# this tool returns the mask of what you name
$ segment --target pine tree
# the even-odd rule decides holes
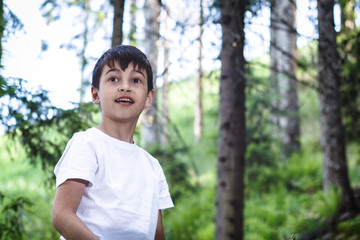
[[[334,0],[322,0],[318,2],[318,21],[319,43],[319,75],[318,79],[319,83],[320,112],[321,132],[321,141],[323,156],[323,186],[325,191],[328,191],[332,186],[341,190],[341,211],[348,211],[352,212],[356,211],[356,205],[354,195],[350,185],[348,174],[346,158],[346,148],[344,130],[342,123],[340,93],[340,60],[337,48],[336,38],[337,34],[334,27],[334,16],[333,14]]]
[[[222,38],[220,92],[220,104],[219,108],[220,120],[219,142],[218,149],[218,174],[216,198],[216,235],[215,239],[222,240],[232,239],[243,240],[243,223],[244,189],[245,151],[246,146],[245,135],[245,90],[246,80],[245,75],[244,42],[245,35],[244,30],[244,23],[245,7],[246,1],[225,0],[220,2],[221,14]]]

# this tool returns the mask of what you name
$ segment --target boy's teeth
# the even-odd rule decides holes
[[[132,100],[131,100],[127,98],[122,98],[115,100],[118,102],[128,102],[132,103]]]

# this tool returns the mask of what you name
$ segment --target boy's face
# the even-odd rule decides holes
[[[91,89],[93,101],[96,104],[100,104],[103,121],[127,122],[132,121],[137,121],[139,116],[145,107],[151,107],[154,94],[154,90],[148,91],[147,75],[145,70],[135,69],[133,63],[130,63],[124,72],[116,61],[114,67],[112,68],[107,65],[104,66],[100,79],[99,89],[92,87]]]

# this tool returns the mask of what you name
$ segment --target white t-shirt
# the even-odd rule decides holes
[[[165,176],[159,162],[143,149],[134,144],[127,143],[111,137],[97,128],[91,128],[83,132],[76,133],[69,141],[61,158],[55,167],[56,183],[56,188],[68,179],[74,178],[83,179],[89,182],[85,190],[77,211],[79,217],[93,233],[103,240],[129,239],[133,240],[154,239],[159,209],[163,210],[173,206]]]

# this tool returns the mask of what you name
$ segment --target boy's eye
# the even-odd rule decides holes
[[[137,83],[141,83],[141,80],[137,78],[136,78],[132,80],[134,81],[132,82]]]
[[[117,78],[113,77],[112,77],[108,80],[112,82],[117,82],[119,80]]]

